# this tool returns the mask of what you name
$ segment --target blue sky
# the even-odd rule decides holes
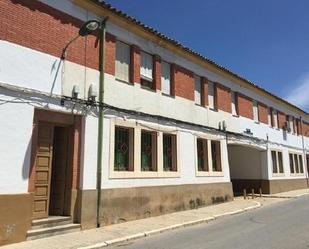
[[[256,83],[260,86],[289,101],[309,112],[309,0],[261,0],[257,1],[239,0],[164,0],[147,1],[139,0],[107,0],[110,4],[174,39],[202,54],[238,74]]]

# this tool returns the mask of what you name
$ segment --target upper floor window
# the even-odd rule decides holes
[[[208,82],[208,102],[209,108],[214,109],[215,109],[215,91],[214,87],[215,87],[213,82],[209,81]]]
[[[116,41],[116,52],[115,71],[115,77],[120,80],[122,80],[126,82],[129,82],[130,59],[130,46],[120,41]]]
[[[272,114],[273,118],[273,127],[278,128],[279,127],[278,124],[279,123],[278,120],[278,114],[277,110],[273,110],[273,116]]]
[[[258,110],[258,104],[256,100],[253,100],[253,115],[254,121],[258,122],[259,121]]]
[[[148,88],[153,89],[153,56],[145,52],[141,51],[141,64],[140,69],[141,85]]]
[[[287,120],[289,123],[290,132],[293,133],[295,133],[294,127],[295,121],[293,116],[288,116],[288,120]]]
[[[198,76],[194,76],[195,84],[194,97],[195,95],[195,103],[199,105],[201,105],[202,104],[201,95],[202,97],[201,92],[201,78]]]
[[[238,115],[237,110],[236,95],[236,93],[232,91],[231,92],[231,105],[232,115]]]
[[[171,95],[171,67],[169,63],[162,61],[161,64],[161,83],[162,93],[169,95]]]
[[[274,174],[279,173],[284,173],[283,162],[282,152],[278,151],[271,151],[272,162],[273,172]]]
[[[268,109],[268,124],[269,126],[273,126],[272,117],[272,110],[269,106]]]

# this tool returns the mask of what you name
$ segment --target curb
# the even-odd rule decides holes
[[[293,199],[301,197],[307,195],[309,195],[309,193],[304,193],[302,194],[301,194],[293,196],[286,196],[270,195],[262,195],[263,197],[268,198],[272,198],[287,199]]]
[[[175,230],[175,229],[187,227],[195,225],[209,222],[217,219],[221,217],[238,214],[241,213],[258,208],[262,206],[262,204],[254,200],[255,204],[256,205],[249,207],[245,208],[234,211],[208,217],[203,219],[195,220],[178,224],[173,225],[158,229],[148,231],[135,234],[115,239],[109,240],[92,245],[83,247],[79,247],[76,249],[100,249],[108,246],[117,244],[133,240],[144,237],[146,237],[157,234],[167,231]]]

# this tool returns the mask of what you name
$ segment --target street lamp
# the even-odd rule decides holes
[[[64,60],[66,56],[66,52],[68,48],[75,40],[81,36],[81,37],[85,37],[85,36],[89,35],[94,32],[101,27],[101,23],[99,21],[95,20],[90,20],[86,22],[85,22],[81,27],[79,31],[78,35],[77,35],[67,43],[62,52],[61,59]]]
[[[61,59],[65,61],[66,53],[68,48],[79,36],[84,37],[91,34],[97,30],[100,30],[99,35],[99,69],[100,73],[99,80],[99,96],[98,103],[99,101],[98,116],[98,133],[97,156],[97,202],[96,219],[97,227],[100,227],[100,217],[101,195],[101,183],[102,169],[103,133],[103,120],[104,116],[103,112],[104,94],[104,70],[105,58],[104,53],[105,49],[105,27],[108,16],[100,22],[96,20],[90,20],[84,23],[81,27],[77,36],[76,36],[71,40],[67,43],[62,52]]]

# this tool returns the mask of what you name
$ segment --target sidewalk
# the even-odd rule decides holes
[[[295,190],[294,191],[284,192],[275,194],[267,195],[263,195],[263,197],[280,198],[295,198],[300,197],[306,195],[308,195],[309,193],[309,188],[305,189]]]
[[[22,242],[1,247],[1,249],[32,249],[36,248],[45,249],[93,249],[102,248],[109,245],[143,237],[162,232],[201,223],[206,223],[223,216],[236,214],[260,207],[260,206],[269,205],[286,200],[287,196],[290,198],[305,194],[309,194],[309,189],[301,190],[283,193],[279,194],[283,198],[271,198],[271,196],[253,199],[249,199],[245,200],[241,197],[235,198],[234,201],[216,205],[213,205],[197,209],[173,213],[160,216],[107,226],[99,228],[72,233],[54,236],[54,237]]]

